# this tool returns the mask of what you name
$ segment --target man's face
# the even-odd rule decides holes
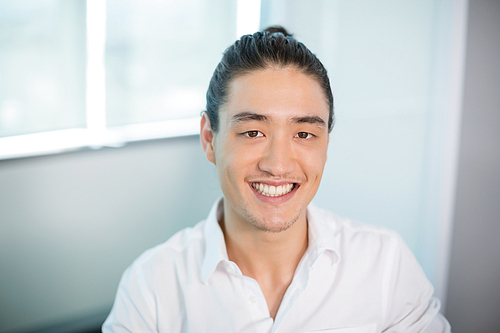
[[[224,197],[224,223],[249,223],[261,230],[276,232],[288,229],[298,219],[306,220],[305,210],[317,191],[327,157],[329,135],[327,126],[329,113],[329,108],[321,87],[312,77],[302,73],[294,68],[270,69],[254,71],[234,79],[229,84],[228,102],[219,111],[219,131],[207,139],[208,149],[204,146],[208,158],[215,164]]]

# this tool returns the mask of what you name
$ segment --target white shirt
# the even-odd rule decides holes
[[[216,202],[205,220],[172,236],[168,241],[145,252],[123,274],[112,310],[103,326],[103,332],[250,332],[254,333],[277,332],[317,332],[354,333],[389,332],[450,332],[449,324],[439,313],[440,302],[433,296],[433,288],[411,252],[397,233],[385,229],[344,220],[311,204],[307,209],[309,245],[297,268],[293,279],[284,296],[274,322],[270,316],[265,298],[256,280],[243,275],[236,264],[228,260],[223,234],[216,218],[218,202]]]

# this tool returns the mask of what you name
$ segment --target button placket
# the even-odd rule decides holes
[[[259,285],[255,280],[249,277],[243,276],[243,284],[245,289],[246,299],[249,308],[255,321],[261,321],[269,316],[267,305]]]

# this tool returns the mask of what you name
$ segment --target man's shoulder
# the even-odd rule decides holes
[[[348,244],[352,246],[356,245],[372,249],[374,245],[383,246],[393,246],[398,244],[401,240],[401,236],[395,231],[382,226],[367,223],[347,218],[342,217],[329,210],[320,208],[312,204],[309,208],[312,215],[319,223],[323,224],[323,226],[334,239],[337,244]]]
[[[373,225],[341,217],[329,211],[315,207],[311,212],[314,219],[319,221],[318,234],[323,233],[318,238],[325,244],[330,244],[330,248],[338,255],[343,264],[343,273],[350,277],[353,274],[359,277],[365,276],[369,276],[374,279],[376,275],[380,279],[397,273],[397,269],[398,261],[404,261],[409,270],[420,276],[425,276],[410,250],[401,236],[395,231],[381,226]],[[426,281],[425,278],[418,280],[419,285],[422,281]],[[359,273],[363,271],[366,275]]]

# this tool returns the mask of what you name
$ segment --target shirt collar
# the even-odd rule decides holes
[[[203,282],[207,283],[208,279],[220,262],[225,260],[228,261],[227,251],[222,231],[217,219],[217,214],[219,207],[222,208],[222,196],[215,201],[205,222],[204,228],[205,250],[205,255],[203,261],[201,271]]]
[[[338,232],[336,232],[337,224],[332,222],[325,215],[325,211],[319,208],[311,202],[307,208],[308,231],[309,243],[308,249],[315,261],[322,253],[327,252],[331,254],[331,261],[332,265],[340,260],[340,252],[338,247],[339,241]]]
[[[327,252],[331,253],[332,264],[340,260],[340,256],[335,235],[334,225],[328,224],[322,210],[312,203],[307,208],[308,230],[309,244],[308,251],[316,260],[322,253]],[[205,222],[204,228],[205,248],[205,254],[201,270],[202,278],[205,283],[221,261],[229,261],[223,234],[217,219],[217,215],[218,209],[222,208],[222,202],[223,196],[215,201]]]

